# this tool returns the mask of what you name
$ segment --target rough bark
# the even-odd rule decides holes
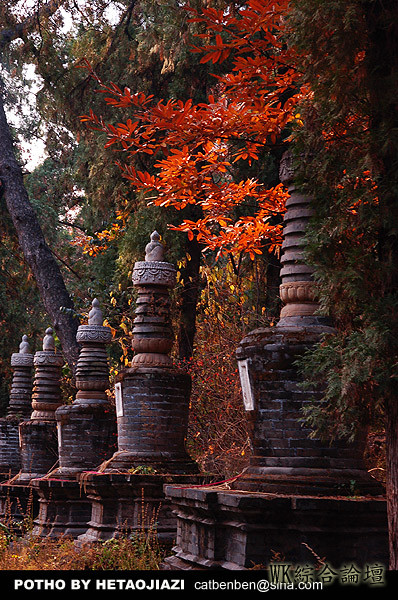
[[[52,322],[52,325],[60,340],[64,356],[73,371],[78,355],[78,346],[76,340],[78,322],[69,313],[61,311],[62,307],[73,309],[73,304],[65,285],[59,266],[45,240],[36,214],[31,205],[24,185],[22,170],[15,157],[13,141],[6,117],[2,97],[0,92],[0,168],[1,190],[3,192],[7,207],[16,231],[21,249],[36,281],[45,308]]]

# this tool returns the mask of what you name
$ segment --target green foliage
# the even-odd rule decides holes
[[[3,217],[0,223],[0,321],[2,334],[0,341],[0,415],[4,415],[9,402],[9,390],[11,383],[12,374],[10,362],[12,353],[17,352],[23,334],[27,334],[33,351],[34,351],[37,335],[45,325],[45,313],[34,281],[30,273],[19,248],[16,236],[4,205],[4,200],[0,195],[0,207]]]
[[[162,556],[162,551],[156,540],[149,535],[145,536],[138,534],[129,538],[111,539],[103,543],[94,551],[89,554],[86,569],[95,570],[132,570],[147,569],[145,570],[157,569]]]
[[[354,331],[349,335],[342,333],[325,336],[322,342],[312,350],[307,351],[299,363],[306,381],[302,386],[304,390],[312,387],[317,383],[324,391],[323,403],[305,404],[303,409],[304,419],[320,437],[327,439],[343,437],[353,440],[361,428],[366,428],[371,423],[374,427],[383,423],[383,408],[382,401],[385,391],[386,363],[379,358],[387,346],[388,330],[378,331],[375,326]]]
[[[313,94],[311,101],[299,107],[305,127],[296,132],[298,165],[303,189],[312,196],[316,214],[308,233],[308,261],[314,265],[322,313],[331,315],[337,334],[327,337],[299,363],[310,387],[325,384],[324,404],[306,408],[306,420],[315,430],[324,435],[352,437],[360,425],[379,423],[386,399],[393,396],[397,381],[398,352],[397,317],[398,311],[397,274],[397,144],[394,132],[398,124],[397,111],[390,105],[391,93],[397,93],[397,71],[396,52],[386,60],[380,50],[384,39],[394,35],[390,19],[395,9],[381,3],[351,1],[295,0],[291,16],[291,41],[303,54],[303,79],[310,83]],[[376,41],[375,30],[381,34]]]

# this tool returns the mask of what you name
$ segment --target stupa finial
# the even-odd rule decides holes
[[[164,247],[160,240],[161,238],[158,232],[156,230],[151,234],[150,239],[151,241],[148,243],[145,249],[146,254],[145,255],[145,261],[149,262],[158,261],[164,261]]]
[[[49,328],[47,328],[45,332],[45,336],[43,340],[43,350],[45,351],[49,351],[54,352],[55,350],[55,341],[53,335],[53,330],[50,326]]]
[[[22,354],[30,354],[30,345],[28,341],[28,337],[27,335],[23,335],[22,338],[22,340],[19,346],[19,353]]]
[[[98,299],[96,297],[92,302],[92,307],[89,313],[88,324],[91,325],[101,325],[102,327],[103,321],[103,316]]]

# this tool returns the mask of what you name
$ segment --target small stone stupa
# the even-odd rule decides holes
[[[43,339],[43,350],[35,352],[34,359],[35,375],[33,385],[31,418],[20,423],[19,429],[21,450],[21,471],[15,483],[25,485],[35,478],[43,476],[56,467],[58,462],[58,451],[57,430],[55,416],[55,411],[62,403],[61,380],[61,371],[64,361],[62,354],[56,349],[52,328],[48,328]]]
[[[14,476],[19,472],[21,465],[19,446],[19,423],[23,420],[29,418],[32,410],[32,385],[33,355],[31,352],[28,337],[24,335],[20,344],[18,353],[13,353],[11,357],[11,366],[13,370],[13,377],[10,392],[10,399],[6,417],[0,418],[0,471],[3,475],[3,478]]]
[[[79,537],[76,542],[79,546],[146,529],[150,534],[154,524],[157,538],[170,541],[175,538],[176,520],[164,495],[163,488],[166,482],[196,484],[203,481],[196,463],[187,454],[185,446],[191,385],[191,377],[175,366],[170,355],[173,344],[170,309],[170,290],[176,283],[176,268],[164,260],[164,247],[157,232],[153,232],[146,248],[145,261],[135,262],[132,279],[137,295],[132,344],[135,353],[130,367],[123,370],[115,385],[115,393],[118,439],[118,448],[110,460],[106,462],[100,473],[82,473],[82,479],[87,496],[92,502],[92,514],[87,532]]]
[[[118,433],[118,451],[108,465],[107,470],[123,470],[145,465],[164,473],[198,473],[198,467],[186,452],[185,445],[188,423],[188,413],[191,388],[191,377],[174,366],[170,353],[174,343],[170,312],[170,291],[176,281],[176,270],[173,264],[164,261],[164,248],[159,235],[155,230],[152,234],[146,249],[145,261],[136,262],[133,270],[132,281],[137,291],[137,295],[132,344],[135,354],[130,367],[124,371],[115,387]]]
[[[75,478],[76,474],[82,471],[96,468],[104,461],[111,457],[116,448],[116,423],[115,412],[106,392],[109,388],[109,367],[106,347],[112,339],[111,329],[103,324],[103,316],[98,300],[94,298],[87,323],[79,326],[76,338],[81,347],[76,368],[76,385],[77,391],[75,401],[70,405],[65,405],[58,408],[55,415],[58,425],[58,433],[59,467],[57,471],[58,476]]]
[[[89,314],[88,323],[79,326],[76,338],[81,347],[76,368],[76,397],[72,404],[60,406],[55,412],[58,434],[58,446],[59,466],[51,473],[51,477],[39,478],[31,482],[40,499],[40,512],[34,522],[33,534],[42,537],[57,537],[64,535],[75,538],[86,532],[91,515],[91,504],[78,480],[80,474],[84,471],[97,469],[101,463],[111,457],[116,447],[116,423],[114,407],[110,403],[106,392],[109,387],[109,370],[106,346],[112,338],[110,327],[103,326],[103,317],[98,300],[94,298]]]

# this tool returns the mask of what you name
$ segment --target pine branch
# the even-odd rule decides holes
[[[12,27],[7,28],[0,31],[0,53],[2,53],[11,42],[19,38],[23,40],[26,33],[33,30],[37,30],[41,20],[49,17],[56,13],[59,8],[64,4],[66,0],[49,0],[47,3],[36,10],[29,16],[21,22],[17,23]]]

